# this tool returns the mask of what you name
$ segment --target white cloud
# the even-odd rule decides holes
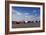
[[[29,17],[25,18],[25,21],[34,21],[38,20],[39,22],[40,18],[38,15],[37,17],[32,15],[33,16],[27,16]]]
[[[21,13],[17,12],[15,13],[18,15],[23,15]]]
[[[12,21],[20,21],[24,19],[25,18],[21,15],[23,14],[13,9],[12,13],[13,11],[12,17]]]
[[[13,11],[12,9],[13,14],[18,15],[22,15],[22,13],[18,12],[18,11],[13,9]]]
[[[15,10],[13,10],[14,13],[16,13],[12,15],[12,21],[35,21],[38,20],[39,21],[40,20],[40,16],[38,16],[37,17],[33,15],[30,16],[27,16],[27,15],[29,15],[29,13],[25,13],[23,14]],[[26,16],[26,17],[25,17]]]
[[[24,13],[24,15],[29,15],[29,13]]]

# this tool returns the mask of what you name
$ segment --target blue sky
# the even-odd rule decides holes
[[[31,20],[39,20],[40,12],[40,8],[38,7],[18,7],[14,6],[16,7],[12,7],[12,20],[15,21],[20,21]],[[21,19],[20,20],[20,18],[21,18]]]

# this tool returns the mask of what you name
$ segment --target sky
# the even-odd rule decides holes
[[[14,6],[16,7],[12,7],[12,21],[33,21],[40,20],[40,8],[38,7],[20,7]]]

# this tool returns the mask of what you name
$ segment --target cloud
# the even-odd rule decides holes
[[[39,21],[40,20],[40,16],[30,15],[28,14],[30,13],[24,13],[24,14],[20,12],[18,12],[18,11],[13,9],[12,20],[13,21],[37,21],[35,20]],[[26,16],[26,17],[25,18],[25,16]]]
[[[12,14],[12,21],[20,21],[24,19],[24,16],[23,18],[22,13],[18,12],[18,11],[13,9]]]
[[[25,19],[25,21],[37,21],[35,20],[39,21],[40,19],[40,17],[38,16],[30,15],[32,16],[27,16]]]
[[[13,14],[18,15],[22,15],[22,13],[18,12],[18,11],[13,9],[12,12]]]

